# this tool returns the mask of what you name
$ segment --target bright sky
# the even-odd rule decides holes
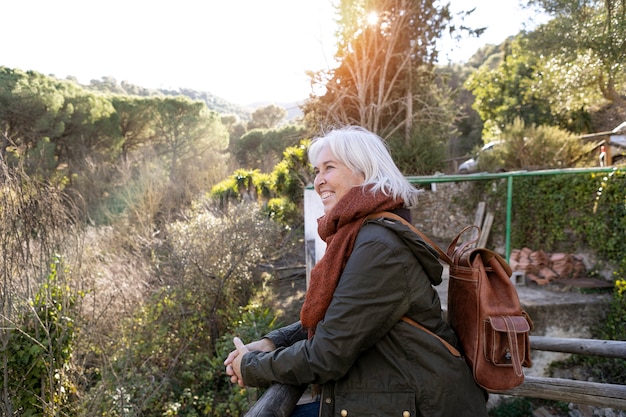
[[[174,88],[181,87],[208,92],[237,104],[245,105],[258,101],[288,102],[305,99],[309,95],[310,87],[305,71],[323,69],[333,65],[334,43],[334,13],[330,0],[34,0],[25,1],[0,0],[3,39],[0,45],[0,65],[54,75],[59,78],[74,76],[82,83],[108,76],[147,88]],[[498,43],[522,29],[528,15],[522,12],[517,0],[451,0],[453,11],[476,6],[475,17],[465,22],[471,26],[489,26],[480,40],[468,40],[450,54],[453,61],[465,61],[481,46],[487,43]]]

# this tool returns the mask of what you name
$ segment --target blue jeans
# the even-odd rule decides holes
[[[297,405],[290,415],[290,417],[318,417],[319,415],[320,406],[319,401],[315,401],[310,403],[299,405]]]

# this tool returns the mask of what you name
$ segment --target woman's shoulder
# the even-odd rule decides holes
[[[432,277],[433,284],[437,285],[440,281],[442,267],[439,261],[439,256],[435,249],[430,246],[420,237],[407,226],[400,221],[383,217],[374,219],[366,220],[363,225],[355,243],[355,248],[359,245],[364,245],[370,242],[378,242],[383,244],[396,253],[404,251],[419,261]]]
[[[388,245],[398,245],[403,244],[403,240],[399,234],[397,226],[393,220],[385,219],[371,219],[364,222],[357,236],[357,242],[374,241],[385,243]]]

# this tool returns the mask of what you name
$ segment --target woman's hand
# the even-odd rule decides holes
[[[226,367],[226,374],[229,375],[232,383],[236,383],[242,387],[245,385],[241,376],[241,361],[244,354],[250,351],[260,351],[269,352],[275,349],[274,343],[270,340],[266,338],[244,345],[240,338],[236,337],[233,340],[235,348],[228,356],[224,363]]]

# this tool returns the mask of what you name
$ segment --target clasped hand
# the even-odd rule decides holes
[[[253,351],[260,351],[269,352],[275,349],[275,347],[272,341],[266,338],[244,345],[239,337],[234,337],[233,341],[235,346],[235,350],[231,351],[224,362],[226,369],[226,374],[229,376],[232,383],[236,383],[243,388],[245,384],[241,375],[241,362],[246,352]]]

